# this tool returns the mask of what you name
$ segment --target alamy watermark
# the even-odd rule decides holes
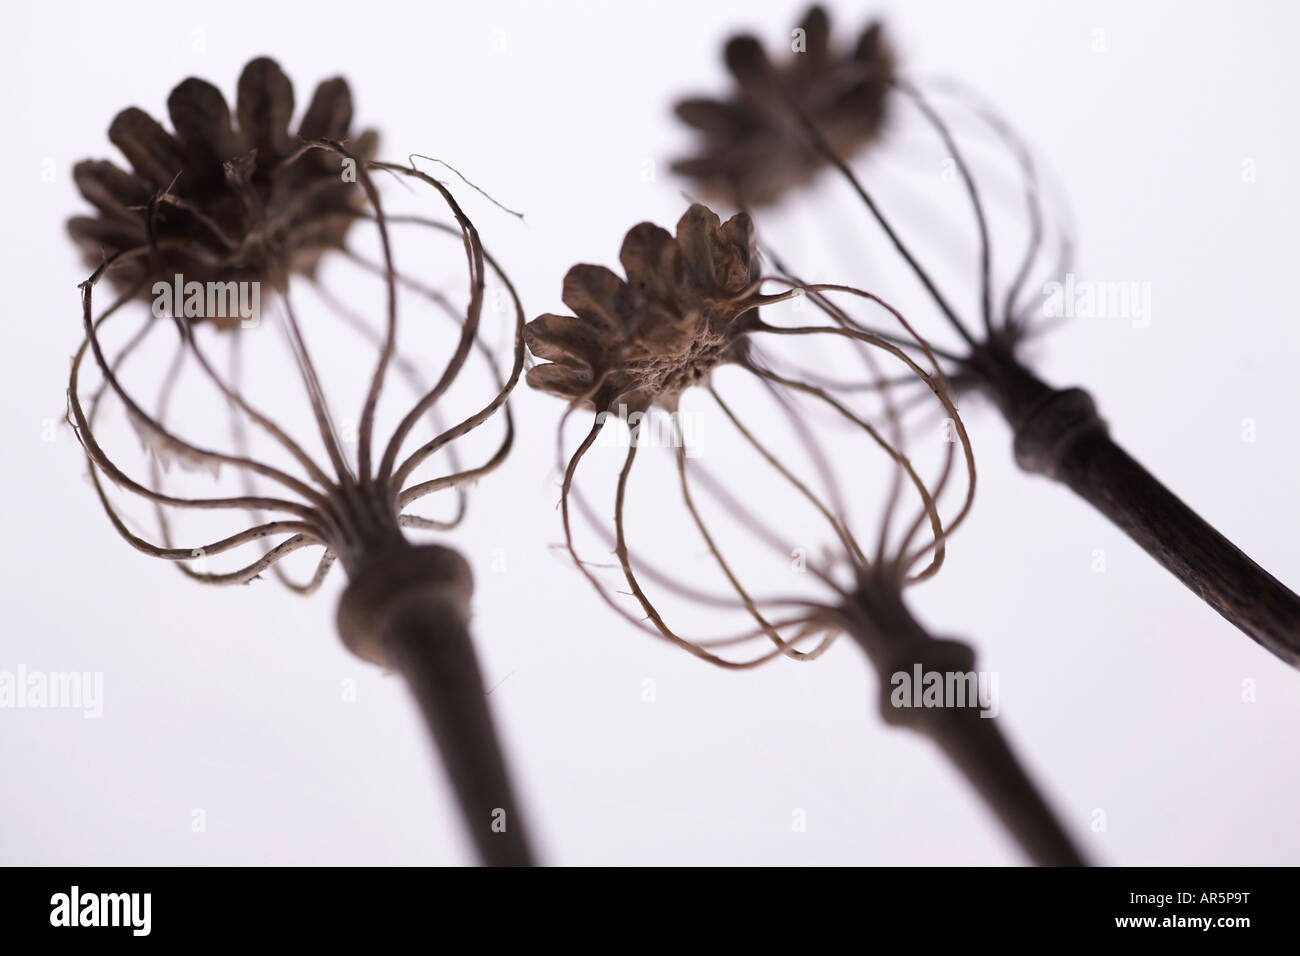
[[[1066,274],[1064,282],[1049,281],[1043,287],[1044,300],[1041,313],[1047,318],[1071,318],[1126,319],[1131,321],[1134,328],[1150,327],[1152,315],[1152,290],[1150,281],[1095,281],[1078,279],[1073,272]]]
[[[997,672],[975,671],[942,671],[926,670],[917,662],[910,671],[897,671],[891,677],[890,705],[896,708],[978,708],[981,718],[995,718],[1000,711],[998,699],[999,678]]]
[[[51,898],[50,925],[56,927],[130,927],[134,936],[148,936],[151,931],[151,893],[82,893],[78,885],[73,885],[68,893],[56,893]]]
[[[103,672],[63,672],[29,671],[25,665],[19,664],[16,671],[0,670],[0,709],[64,709],[81,710],[86,719],[99,719],[103,713]]]
[[[674,411],[661,416],[637,410],[629,412],[627,404],[619,404],[617,411],[601,411],[597,416],[598,423],[602,426],[595,444],[600,447],[643,447],[684,448],[685,457],[696,458],[700,452],[701,416],[694,413]],[[621,421],[627,426],[626,430],[607,426],[610,420]]]
[[[200,319],[239,318],[241,327],[252,328],[260,324],[260,281],[211,281],[204,283],[197,281],[185,281],[182,274],[176,273],[173,282],[157,281],[151,288],[154,298],[151,311],[156,318],[171,317]]]

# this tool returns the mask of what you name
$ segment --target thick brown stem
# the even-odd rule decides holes
[[[1097,509],[1224,618],[1280,659],[1300,668],[1300,598],[1224,537],[1111,440],[1090,396],[1080,389],[1057,389],[1043,382],[1004,349],[987,347],[976,352],[967,363],[1013,429],[1015,458],[1023,469],[1060,481]]]
[[[402,673],[422,710],[460,804],[462,814],[483,863],[494,866],[528,866],[533,864],[518,803],[512,790],[469,633],[468,622],[472,581],[467,564],[456,552],[437,546],[418,547],[395,542],[392,547],[367,560],[346,589],[338,610],[339,633],[348,647],[362,658]]]
[[[1037,789],[999,729],[994,709],[985,709],[992,701],[969,698],[920,701],[912,694],[916,680],[940,681],[939,687],[970,688],[978,683],[974,650],[963,642],[934,638],[910,615],[897,590],[886,582],[865,581],[851,604],[843,609],[852,638],[865,650],[880,678],[880,714],[889,725],[909,728],[931,739],[955,765],[1034,863],[1041,866],[1086,866],[1085,861]]]

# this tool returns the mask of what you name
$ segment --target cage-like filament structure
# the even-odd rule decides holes
[[[770,58],[756,37],[740,34],[728,40],[724,56],[736,82],[728,98],[688,98],[678,102],[678,114],[700,136],[696,155],[673,166],[704,194],[744,209],[785,203],[819,171],[836,171],[881,233],[853,235],[858,269],[877,238],[900,258],[960,344],[944,349],[926,329],[934,352],[944,358],[951,382],[958,388],[973,381],[972,358],[988,350],[1009,352],[1044,329],[1042,283],[1068,273],[1074,253],[1068,204],[1019,134],[978,96],[954,81],[913,82],[902,75],[879,22],[870,23],[852,49],[838,49],[824,8],[812,6],[795,32],[806,37],[806,45],[780,58]],[[993,253],[994,222],[999,234],[1015,229],[1025,238],[999,293]],[[948,198],[955,188],[966,196],[974,229],[977,269],[969,271],[970,245],[963,245],[967,212],[954,216]],[[971,273],[980,327],[964,319],[967,309],[942,287],[949,282],[968,287]],[[816,211],[818,231],[825,230],[828,211],[811,195],[801,206]],[[923,262],[910,235],[924,228],[928,255]],[[847,232],[841,223],[834,231],[834,246],[843,249]],[[758,148],[767,141],[783,143],[781,148]],[[860,153],[868,165],[865,169],[853,163]],[[989,179],[982,189],[976,169]],[[769,249],[778,269],[781,257]]]
[[[850,56],[835,52],[825,12],[815,6],[803,20],[809,48],[777,61],[750,35],[731,38],[725,56],[737,85],[727,100],[682,100],[678,114],[702,134],[702,153],[675,167],[703,190],[744,208],[785,202],[820,169],[830,170],[868,214],[869,230],[829,225],[840,205],[813,194],[788,203],[792,214],[812,216],[814,241],[798,250],[799,262],[853,252],[854,262],[835,271],[861,275],[864,256],[887,256],[891,275],[910,281],[919,302],[888,292],[913,317],[937,311],[939,322],[924,326],[955,390],[975,389],[989,398],[1012,429],[1015,461],[1025,470],[1061,482],[1095,507],[1222,616],[1276,656],[1300,667],[1300,597],[1248,557],[1114,442],[1092,396],[1082,388],[1057,388],[1042,380],[1026,362],[1027,342],[1070,315],[1129,319],[1138,329],[1150,322],[1149,292],[1129,283],[1073,282],[1073,227],[1062,192],[1019,135],[981,99],[956,83],[905,81],[873,25]],[[906,135],[918,135],[897,120],[920,118],[920,153],[908,153]],[[824,90],[858,90],[853,105],[808,94]],[[793,143],[776,149],[754,148],[765,141]],[[1023,235],[1024,249],[1005,243],[1014,234]],[[908,401],[925,403],[924,393]]]
[[[626,279],[598,266],[577,265],[566,276],[562,298],[574,315],[541,315],[525,328],[530,350],[550,363],[529,370],[528,382],[569,400],[564,421],[585,408],[596,414],[575,448],[560,433],[561,501],[565,550],[603,599],[630,623],[724,669],[743,670],[780,657],[809,662],[821,656],[838,636],[847,635],[867,654],[879,678],[881,719],[927,736],[947,755],[1035,862],[1052,865],[1082,865],[1081,855],[994,722],[967,706],[901,708],[889,693],[898,674],[975,674],[975,652],[967,642],[933,636],[909,611],[906,589],[937,574],[945,559],[947,539],[969,514],[977,482],[972,448],[937,355],[894,306],[865,289],[763,274],[751,220],[744,212],[725,222],[697,203],[679,221],[675,236],[646,222],[629,231],[620,256]],[[896,385],[914,380],[943,417],[926,449],[904,425]],[[615,555],[612,568],[579,546],[575,511]],[[671,445],[672,469],[643,476],[654,460],[640,450],[655,443]],[[600,438],[620,428],[627,422],[627,448],[611,461]],[[864,307],[883,312],[892,330],[874,332],[854,314]],[[596,496],[587,489],[599,459],[617,474]],[[693,446],[686,439],[690,415],[711,423]],[[635,482],[648,517],[632,532]],[[670,420],[670,442],[654,441],[655,422]],[[881,502],[868,535],[859,519],[864,503],[871,512]],[[811,301],[818,321],[799,319]],[[632,597],[622,600],[607,573]],[[702,629],[720,617],[728,626]]]
[[[153,307],[133,335],[106,339],[112,320],[127,317],[157,273],[140,265],[164,257],[158,239],[114,252],[81,286],[85,339],[74,356],[69,387],[69,417],[91,463],[93,484],[113,526],[138,551],[176,563],[187,576],[210,585],[243,584],[270,570],[288,587],[305,595],[317,590],[337,558],[352,571],[401,538],[401,529],[448,531],[463,519],[465,487],[495,469],[511,449],[513,426],[506,400],[524,367],[523,310],[508,278],[484,248],[477,231],[445,184],[415,167],[364,159],[338,141],[306,141],[281,161],[288,166],[322,155],[351,170],[365,201],[348,214],[372,230],[377,253],[363,250],[355,229],[350,243],[322,250],[379,283],[380,321],[333,292],[316,273],[290,276],[288,263],[267,257],[264,284],[299,381],[324,455],[312,455],[290,426],[246,396],[240,373],[250,336],[259,346],[266,341],[266,325],[218,324],[173,310],[168,315]],[[308,343],[332,322],[358,336],[375,358],[360,363],[370,371],[353,429],[340,429],[337,404],[330,402]],[[463,309],[418,271],[398,264],[393,234],[402,229],[461,240],[469,285]],[[419,322],[452,320],[454,344],[434,381],[426,381],[410,350],[398,347],[399,301],[420,306]],[[99,420],[110,398],[119,402],[150,454],[145,475],[124,465],[101,441]],[[431,191],[450,211],[449,223],[423,215],[389,215],[375,180],[382,173]],[[124,367],[154,339],[169,331],[175,338],[162,380],[151,397],[123,381]],[[236,530],[203,544],[178,543],[171,528],[176,512],[234,512],[245,517]],[[172,462],[190,470],[233,470],[243,486],[236,493],[207,496],[170,492],[165,483]],[[482,330],[490,274],[512,314],[509,365],[502,370]],[[482,360],[492,380],[478,403],[448,423],[439,404],[464,375],[472,360]],[[416,394],[382,443],[376,433],[381,399],[394,372]],[[500,411],[503,432],[481,462],[463,466],[456,444]],[[216,400],[199,411],[187,404],[183,417],[171,407],[183,371],[187,368],[206,383]],[[155,537],[138,532],[109,492],[108,483],[151,505],[158,524]],[[94,291],[117,268],[144,275],[96,315]],[[225,418],[230,422],[226,447],[187,438],[185,422],[200,424]],[[314,571],[301,581],[282,572],[278,562],[309,547],[320,553]],[[206,570],[207,558],[249,547],[262,549],[262,554],[230,570]],[[449,515],[431,518],[411,510],[417,501],[440,491],[455,496]],[[288,458],[287,466],[250,453],[251,432],[258,432]],[[294,302],[306,286],[319,303],[304,322]],[[88,391],[81,378],[88,359],[103,380]],[[209,348],[225,338],[229,363],[223,370]],[[447,466],[430,476],[423,467],[440,453]],[[149,200],[147,223],[166,199],[160,195]],[[280,381],[272,397],[288,402]],[[227,265],[213,262],[213,274],[222,275]]]
[[[494,865],[528,865],[534,860],[487,701],[469,629],[472,573],[454,548],[409,540],[409,532],[450,532],[465,518],[467,486],[496,469],[511,449],[515,430],[506,401],[524,368],[523,311],[513,286],[446,184],[418,167],[375,160],[375,134],[351,135],[351,94],[342,78],[320,84],[293,134],[293,87],[274,61],[259,57],[244,68],[233,113],[215,86],[187,79],[168,97],[173,133],[136,108],[119,113],[109,130],[132,170],[106,162],[81,163],[75,182],[97,214],[70,221],[70,234],[98,267],[81,286],[84,338],[72,361],[68,417],[88,457],[93,485],[113,527],[135,550],[172,562],[193,580],[216,585],[244,584],[267,572],[301,595],[317,591],[336,561],[348,572],[335,623],[343,643],[358,656],[404,676],[425,717],[481,860]],[[379,183],[400,188],[417,203],[412,212],[388,213]],[[121,445],[133,432],[147,453],[129,465]],[[126,502],[142,503],[157,525],[144,531]],[[315,565],[292,569],[295,553],[316,551]],[[101,283],[116,294],[107,306],[95,309]],[[441,513],[421,513],[418,501],[446,502]],[[141,317],[139,328],[123,329],[133,312]],[[496,427],[478,429],[500,413]]]
[[[564,300],[575,316],[542,315],[526,329],[531,350],[554,363],[531,369],[528,382],[570,400],[565,421],[587,409],[595,416],[576,447],[565,447],[565,426],[560,428],[561,507],[566,551],[607,604],[629,621],[722,668],[746,668],[780,657],[815,660],[839,634],[864,582],[899,591],[936,573],[944,561],[947,538],[969,512],[976,481],[971,446],[936,356],[894,307],[866,290],[762,275],[750,218],[742,213],[724,224],[698,203],[683,216],[675,237],[648,223],[629,231],[621,256],[627,279],[595,266],[576,266],[565,279]],[[890,384],[904,378],[921,382],[944,419],[927,472],[909,449]],[[651,502],[659,544],[641,548],[630,530],[635,470],[647,445],[669,445],[673,468],[654,483]],[[879,386],[869,392],[808,379],[792,360],[812,347],[830,364],[850,364]],[[661,606],[665,596],[731,620],[733,633],[703,638],[690,636]],[[584,488],[595,455],[612,470],[607,439],[627,425],[627,444],[600,506]],[[766,564],[736,560],[737,547],[718,526],[721,518],[774,558]],[[614,554],[615,568],[594,560],[578,542],[577,515]],[[700,544],[718,587],[703,587],[697,572],[669,571]],[[866,329],[850,312],[850,304],[881,310],[898,331],[887,336]],[[877,481],[883,508],[868,540],[852,512],[871,497]],[[746,578],[744,563],[779,586],[799,581],[792,592],[764,598]],[[807,313],[806,302],[814,302],[820,321],[773,323],[759,313]],[[709,424],[694,456],[686,432],[691,419]],[[856,464],[845,473],[845,453],[833,454],[830,443],[843,443]],[[806,518],[783,529],[781,515],[804,509]],[[686,517],[681,530],[664,530],[673,511]],[[755,475],[764,469],[776,482],[765,488]],[[724,470],[718,471],[699,459],[717,456]],[[787,435],[773,435],[762,423],[781,425]],[[942,515],[944,495],[959,503]],[[915,345],[923,357],[915,360],[903,344]],[[615,589],[629,592],[635,604],[620,599]],[[771,577],[794,568],[796,577]],[[750,642],[767,648],[745,653]],[[677,501],[666,500],[670,481]]]

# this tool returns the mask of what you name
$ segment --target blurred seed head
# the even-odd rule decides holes
[[[727,98],[687,98],[676,103],[676,115],[699,134],[695,155],[674,161],[672,170],[690,179],[704,198],[754,207],[775,203],[791,190],[805,184],[827,165],[824,155],[807,140],[786,99],[808,118],[840,156],[852,156],[878,137],[887,115],[888,94],[895,75],[895,59],[879,21],[870,23],[849,50],[835,44],[828,15],[820,5],[810,8],[795,32],[790,55],[771,60],[758,40],[747,34],[733,36],[726,44],[724,58],[736,86]]]

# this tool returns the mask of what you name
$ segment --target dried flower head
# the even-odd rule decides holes
[[[777,64],[770,61],[758,40],[748,35],[734,36],[725,47],[725,61],[738,86],[729,99],[689,98],[676,103],[677,116],[699,132],[700,142],[695,156],[676,161],[671,168],[694,181],[698,190],[708,197],[755,207],[775,202],[788,191],[811,180],[828,163],[822,153],[808,141],[789,103],[812,122],[839,155],[850,156],[878,137],[887,114],[887,99],[895,74],[895,58],[878,21],[867,25],[851,50],[837,50],[833,44],[829,19],[823,7],[813,6],[793,34],[791,57]]]
[[[291,273],[311,275],[325,250],[341,248],[348,230],[364,205],[364,194],[341,173],[340,156],[306,146],[318,142],[347,142],[352,118],[352,97],[346,81],[338,77],[319,84],[295,134],[288,128],[294,112],[293,86],[275,61],[264,57],[249,61],[239,80],[234,118],[220,90],[204,80],[190,77],[172,90],[167,102],[173,133],[137,107],[122,110],[111,123],[108,136],[130,163],[130,173],[107,160],[79,162],[73,173],[79,192],[96,207],[96,216],[71,218],[67,227],[92,267],[122,253],[149,246],[151,255],[128,260],[110,276],[118,289],[138,288],[147,297],[155,280],[169,282],[179,273],[188,281],[281,283]],[[378,136],[366,131],[347,147],[349,159],[363,163],[374,157]],[[229,317],[212,317],[220,324],[229,324]]]
[[[747,34],[733,37],[725,45],[725,57],[740,86],[732,100],[687,99],[678,103],[679,116],[702,133],[704,147],[698,157],[676,163],[673,169],[696,181],[697,188],[745,208],[776,202],[824,168],[836,170],[852,189],[895,253],[899,254],[962,343],[957,349],[935,349],[949,361],[949,381],[960,388],[981,382],[990,360],[999,363],[1044,326],[1030,329],[1042,304],[1034,278],[1048,266],[1047,278],[1055,279],[1069,271],[1073,248],[1066,211],[1055,224],[1048,221],[1045,190],[1033,156],[1022,138],[977,95],[955,82],[930,82],[924,89],[900,76],[879,22],[870,24],[851,53],[837,55],[831,46],[829,21],[823,9],[813,6],[795,33],[792,58],[777,65],[769,61],[758,42]],[[913,230],[898,227],[893,214],[853,164],[854,156],[879,135],[886,110],[895,100],[910,107],[898,123],[920,118],[937,151],[935,160],[962,185],[973,216],[978,245],[977,270],[983,333],[971,327],[915,251]],[[995,271],[989,213],[968,154],[967,140],[993,139],[996,150],[980,150],[980,160],[1021,182],[1024,197],[1011,200],[1009,215],[1024,222],[1026,245],[1013,274],[1008,274],[1002,303],[995,303]],[[1054,262],[1044,254],[1053,231],[1059,250]],[[917,162],[915,172],[930,179],[934,166]],[[846,237],[838,232],[831,240],[841,248]]]
[[[620,254],[628,280],[598,266],[578,265],[565,278],[562,297],[575,316],[544,315],[527,324],[525,338],[535,355],[551,361],[530,370],[528,383],[596,414],[590,430],[563,466],[561,505],[568,553],[608,604],[637,624],[722,667],[748,666],[782,655],[803,659],[817,656],[843,627],[844,610],[864,580],[893,593],[936,572],[943,559],[946,537],[968,512],[973,492],[974,465],[965,432],[935,358],[898,313],[873,294],[844,286],[808,285],[790,277],[763,276],[750,217],[740,214],[725,222],[697,203],[679,220],[676,237],[646,222],[632,228]],[[691,389],[710,397],[724,424],[709,434],[730,428],[762,460],[833,535],[826,560],[810,559],[808,576],[831,590],[832,598],[803,597],[775,604],[797,610],[781,619],[772,618],[735,572],[690,486],[696,480],[787,562],[792,549],[768,524],[786,506],[781,502],[743,503],[726,489],[744,487],[750,475],[712,476],[687,454],[684,441],[673,441],[683,505],[733,593],[703,597],[695,586],[632,555],[625,520],[629,483],[641,438],[666,416],[681,438],[681,399]],[[813,420],[827,413],[885,453],[890,490],[874,554],[856,539]],[[712,648],[737,642],[735,638],[695,640],[682,637],[642,586],[647,576],[671,592],[713,607],[734,607],[748,617],[750,629],[739,638],[769,639],[776,649],[744,662],[717,655]],[[820,342],[875,369],[875,351],[902,365],[903,376],[879,381],[882,424],[852,406],[860,395],[803,370],[785,371],[796,342]],[[903,449],[891,390],[895,385],[919,387],[944,413],[950,438],[939,452],[939,478],[924,482]],[[784,462],[744,420],[746,414],[726,399],[713,373],[724,366],[752,376],[775,398],[778,418],[789,417],[806,453],[797,464]],[[620,419],[630,428],[629,450],[619,473],[613,516],[600,516],[586,501],[576,485],[579,469],[603,431]],[[569,515],[574,502],[617,554],[624,585],[639,603],[644,617],[629,612],[578,551]],[[769,324],[759,310],[806,294],[833,320],[828,324],[789,327]],[[833,294],[855,295],[886,310],[901,326],[899,336],[868,330],[830,299]],[[958,454],[969,469],[965,499],[951,522],[942,520],[936,502],[949,484]],[[916,491],[920,513],[891,531],[891,515],[904,506],[903,487]],[[822,473],[816,483],[796,475],[804,463],[815,462]],[[782,282],[783,290],[764,295],[763,283]],[[807,652],[800,647],[819,635],[823,643]],[[917,543],[928,526],[929,541]]]
[[[865,291],[761,274],[751,221],[742,214],[723,224],[705,208],[695,204],[680,221],[676,238],[644,222],[629,233],[621,254],[628,281],[591,265],[569,271],[563,294],[577,318],[546,315],[529,324],[528,342],[553,364],[535,367],[529,382],[569,400],[570,409],[595,409],[593,425],[566,461],[561,423],[561,511],[567,552],[603,600],[632,624],[720,668],[745,669],[779,657],[808,661],[819,658],[840,635],[848,635],[865,650],[880,680],[880,715],[891,725],[911,728],[937,743],[1038,863],[1080,866],[1082,858],[994,724],[975,711],[901,709],[895,705],[896,673],[974,673],[976,654],[967,643],[933,637],[910,613],[903,590],[939,571],[947,538],[966,516],[973,500],[976,472],[969,442],[934,353],[891,306]],[[912,387],[944,416],[935,480],[923,481],[920,461],[904,451],[895,388]],[[608,457],[592,448],[622,421],[627,427],[627,449],[613,479],[612,512],[601,513],[577,481],[590,481],[593,464]],[[648,503],[631,489],[637,462],[656,467],[649,457],[663,418],[671,418],[676,475],[635,483],[659,491],[678,485],[680,509],[659,493]],[[831,324],[788,326],[768,324],[758,312],[801,294],[812,300]],[[831,298],[846,293],[883,308],[899,325],[899,335],[870,331]],[[872,546],[863,544],[845,488],[858,500],[879,489],[885,501]],[[702,413],[685,395],[712,399],[705,462],[689,451],[682,419]],[[574,506],[617,561],[616,568],[581,557],[570,513]],[[682,616],[734,615],[736,631],[702,638],[686,636]],[[966,469],[965,496],[949,520],[939,510],[959,456]],[[878,485],[865,455],[829,454],[856,440],[886,453]],[[828,379],[838,360],[864,364],[870,381],[845,384]],[[796,355],[798,342],[822,345],[816,374],[801,368]],[[797,593],[763,594],[751,575],[774,582]],[[901,376],[885,376],[877,361],[881,352],[901,367]],[[760,287],[769,280],[785,283],[789,290],[765,296]],[[737,647],[763,641],[764,649],[738,658]],[[875,394],[880,424],[864,407]],[[919,507],[907,521],[909,495],[912,490]],[[851,462],[850,480],[842,482],[837,470]],[[654,544],[636,537],[648,525]],[[615,418],[611,402],[627,404]]]
[[[120,113],[110,134],[133,163],[134,175],[105,164],[82,164],[76,181],[101,210],[99,219],[73,220],[72,233],[82,244],[103,234],[106,255],[82,287],[85,340],[76,354],[69,389],[70,419],[90,459],[95,486],[114,526],[139,551],[175,562],[190,578],[214,584],[246,583],[270,568],[294,591],[314,592],[337,557],[353,572],[402,539],[400,528],[449,529],[463,517],[463,487],[499,465],[512,441],[509,411],[500,449],[481,467],[461,468],[453,444],[502,408],[523,367],[522,309],[514,298],[516,323],[512,367],[503,372],[479,337],[489,268],[513,297],[513,287],[484,249],[476,229],[444,184],[416,168],[373,160],[374,134],[366,134],[351,151],[340,143],[352,120],[348,86],[341,78],[321,83],[293,138],[288,132],[293,102],[291,84],[271,59],[250,62],[239,82],[236,131],[219,92],[200,80],[186,80],[170,96],[175,139],[137,109]],[[122,343],[111,335],[155,277],[170,282],[173,270],[200,281],[207,276],[269,284],[263,311],[280,319],[291,370],[301,381],[326,460],[318,462],[299,435],[249,400],[241,371],[241,341],[270,349],[280,340],[253,329],[195,321],[178,308],[146,310],[142,331]],[[312,328],[338,321],[338,334],[361,336],[377,354],[361,409],[341,428],[300,324],[295,300],[308,293],[320,304]],[[470,291],[464,307],[396,266],[393,247],[397,230],[407,242],[449,236],[464,247]],[[434,385],[399,347],[399,312],[443,312],[456,323],[454,348]],[[122,378],[122,363],[172,329],[175,355],[155,407],[137,396]],[[374,179],[377,170],[430,187],[452,215],[450,221],[386,214]],[[244,511],[253,526],[197,548],[173,544],[169,511]],[[96,420],[116,399],[149,453],[149,477],[134,477],[101,445]],[[473,415],[451,427],[439,421],[436,406],[476,353],[486,357],[494,383]],[[229,469],[243,477],[246,494],[211,499],[164,488],[171,463],[212,476]],[[372,284],[383,308],[352,306],[318,276],[317,262],[330,251]],[[384,446],[375,449],[378,407],[392,368],[401,374],[416,397]],[[169,422],[168,401],[186,367],[215,390],[216,407]],[[100,478],[155,505],[161,542],[131,532]],[[314,545],[322,550],[317,574],[306,584],[293,583],[275,567],[283,557]],[[408,513],[415,500],[440,490],[458,496],[456,517],[437,521]],[[183,431],[229,415],[232,448],[219,448],[184,437]],[[264,547],[263,556],[235,570],[217,572],[204,566],[207,558],[247,545]],[[257,435],[269,440],[273,457],[288,454],[289,468],[254,456],[248,444]],[[224,370],[209,353],[208,331],[219,332],[232,357]],[[106,278],[119,295],[96,316],[94,290]],[[436,455],[453,471],[418,482],[413,476]],[[83,366],[96,365],[103,383],[83,400]],[[404,448],[427,417],[437,431],[413,450]],[[370,224],[362,233],[348,231],[358,220]],[[345,159],[355,176],[339,175]],[[266,522],[268,511],[290,517]],[[369,240],[357,247],[348,235]]]
[[[468,625],[472,578],[466,560],[448,546],[410,541],[408,530],[449,532],[465,515],[465,488],[499,466],[512,446],[513,429],[506,401],[524,368],[523,312],[511,284],[446,185],[418,168],[374,160],[372,134],[350,149],[341,144],[350,122],[349,95],[342,79],[323,83],[291,138],[292,88],[273,62],[257,59],[245,71],[239,87],[237,132],[216,89],[192,79],[170,97],[175,139],[137,110],[120,115],[111,133],[136,168],[131,175],[102,163],[79,166],[76,181],[102,212],[98,219],[74,221],[72,231],[98,265],[81,287],[84,339],[74,356],[68,388],[69,418],[89,460],[92,485],[113,527],[134,549],[172,563],[192,580],[215,585],[244,584],[268,572],[301,595],[316,592],[337,559],[349,576],[336,619],[340,638],[358,657],[401,673],[414,692],[441,752],[470,832],[484,862],[514,865],[530,863],[531,853],[485,696]],[[221,325],[212,311],[190,311],[189,284],[249,286],[269,319]],[[502,362],[480,334],[489,273],[514,302],[510,359]],[[449,236],[466,268],[468,293],[463,301],[398,266],[398,247],[404,262],[439,262]],[[429,218],[421,207],[399,216],[387,213],[375,180],[379,171],[434,192],[448,219]],[[344,378],[359,369],[357,347],[366,366],[351,384],[356,405],[326,384],[314,353],[348,357],[335,368]],[[176,272],[186,281],[185,304],[139,301]],[[280,562],[303,549],[317,549],[315,571],[301,579]],[[455,509],[438,517],[412,513],[415,501],[437,493]],[[493,418],[504,426],[477,452],[461,439]],[[425,369],[417,362],[440,331],[447,350],[440,369]],[[105,277],[118,294],[97,312],[94,292]],[[132,460],[130,435],[115,419],[121,411],[146,449]],[[152,509],[153,531],[143,530],[130,502]],[[509,812],[510,833],[495,832],[493,813]],[[449,390],[453,390],[454,425],[443,420]],[[214,343],[230,351],[227,365],[211,354]],[[261,361],[257,375],[245,375],[244,359]],[[141,389],[138,377],[165,368]],[[414,395],[394,395],[394,378]],[[461,455],[481,454],[482,460],[462,465]],[[306,299],[312,322],[298,321]],[[260,385],[268,405],[251,397]],[[122,330],[134,314],[139,330]],[[485,374],[469,366],[482,356]]]
[[[1014,430],[1014,456],[1023,469],[1059,480],[1094,505],[1234,625],[1284,661],[1300,662],[1300,596],[1263,570],[1114,445],[1091,397],[1081,389],[1056,389],[1039,379],[1021,360],[1022,344],[1071,311],[1061,308],[1062,283],[1070,274],[1073,246],[1067,205],[1057,194],[1057,222],[1049,222],[1047,184],[1026,141],[988,105],[959,83],[931,81],[923,87],[895,79],[891,84],[921,115],[939,152],[935,160],[961,184],[978,239],[971,257],[979,288],[978,327],[949,290],[943,289],[918,251],[917,239],[878,193],[850,165],[856,144],[838,138],[822,117],[818,103],[804,98],[788,71],[769,66],[754,42],[742,38],[727,45],[728,63],[758,93],[757,100],[790,120],[791,146],[775,142],[773,156],[808,148],[812,163],[834,167],[860,199],[879,231],[877,237],[901,258],[960,341],[954,349],[935,348],[949,363],[949,381],[985,392]],[[712,147],[699,158],[676,167],[708,187],[731,187],[729,198],[743,208],[780,195],[783,178],[756,174],[770,165],[766,154],[751,145],[731,152],[728,145],[742,142],[740,112],[717,103],[687,101],[682,117],[707,129]],[[988,188],[992,166],[1009,161],[1023,192],[1010,205],[1025,237],[1024,252],[1010,257],[1014,272],[995,260],[994,224],[1004,228],[1008,218],[992,219],[1004,191]],[[855,240],[840,228],[830,238],[838,249],[867,246],[867,236]],[[928,193],[934,167],[922,161],[913,165]],[[997,151],[966,149],[970,142],[990,136],[997,141]],[[949,236],[957,219],[944,209],[942,235]],[[793,169],[798,165],[786,158],[779,165]],[[821,31],[823,17],[810,18]]]
[[[752,224],[747,214],[738,214],[724,223],[710,209],[696,203],[679,219],[675,236],[651,222],[641,223],[627,233],[620,254],[626,281],[604,266],[576,265],[565,275],[562,298],[575,315],[544,314],[527,324],[525,340],[534,354],[550,362],[530,369],[526,379],[531,386],[606,411],[622,405],[637,411],[656,405],[672,411],[685,388],[706,382],[715,366],[739,359],[747,315],[758,303],[759,265]]]

